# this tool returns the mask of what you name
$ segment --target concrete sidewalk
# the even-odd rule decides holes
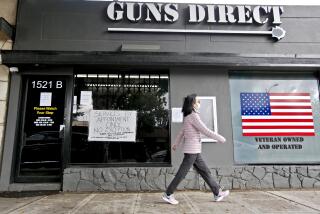
[[[243,213],[247,214],[254,213],[304,213],[320,213],[320,190],[302,190],[294,191],[291,190],[287,191],[231,191],[231,195],[221,202],[213,202],[211,193],[207,192],[193,191],[179,191],[175,193],[176,199],[180,201],[179,205],[171,205],[162,201],[161,197],[162,193],[71,193],[65,193],[47,194],[35,196],[12,197],[12,195],[4,196],[0,196],[0,213],[7,213],[44,214],[59,213],[63,214],[70,213],[83,213],[87,214],[100,213],[113,213],[117,214],[122,213],[175,213],[173,214],[182,213]]]

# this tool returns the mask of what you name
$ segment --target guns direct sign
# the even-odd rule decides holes
[[[123,142],[135,142],[136,138],[136,130],[137,112],[135,111],[106,110],[91,110],[90,113],[89,128],[89,132],[88,141],[102,141]]]
[[[111,2],[107,7],[107,16],[110,21],[120,21],[127,20],[133,23],[149,23],[153,22],[160,23],[164,22],[169,23],[175,23],[180,19],[183,11],[183,17],[186,17],[188,23],[195,24],[204,22],[208,24],[253,24],[262,25],[266,24],[271,25],[281,25],[281,15],[284,10],[282,6],[255,6],[241,5],[237,6],[225,5],[205,5],[191,4],[186,7],[188,8],[179,8],[179,4],[167,3],[169,4],[159,3],[117,2]],[[166,29],[134,28],[108,28],[108,32],[135,32],[168,33],[181,33],[214,34],[251,34],[270,35],[279,40],[285,36],[285,32],[282,28],[275,26],[269,31],[256,31],[222,30],[210,30],[174,29]]]

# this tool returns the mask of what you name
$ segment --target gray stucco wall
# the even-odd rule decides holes
[[[195,68],[191,69],[183,68],[175,68],[170,73],[170,95],[171,107],[182,107],[183,97],[189,94],[195,93],[201,96],[216,96],[217,107],[218,129],[219,133],[224,136],[227,140],[226,144],[214,143],[202,143],[202,157],[206,160],[209,167],[222,166],[233,166],[233,152],[232,131],[230,102],[228,73],[227,70],[220,68]],[[179,165],[183,157],[183,155],[180,148],[171,156],[173,157],[172,164],[175,166]],[[171,142],[174,143],[175,138],[182,124],[180,123],[172,123],[171,132]]]

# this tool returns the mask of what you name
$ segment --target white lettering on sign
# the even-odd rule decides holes
[[[135,142],[136,138],[137,111],[132,111],[110,110],[90,110],[89,128],[89,132],[88,141],[104,141]]]
[[[258,24],[264,24],[269,21],[273,24],[281,24],[280,16],[283,12],[283,6],[253,6],[241,5],[237,6],[227,5],[207,5],[191,4],[188,5],[189,19],[189,23],[198,23],[202,22],[213,23],[245,23],[250,24],[254,22]],[[178,4],[150,3],[128,2],[111,2],[107,8],[107,15],[110,20],[115,21],[122,21],[125,17],[130,21],[135,22],[142,21],[149,22],[153,21],[158,22],[176,22],[179,18]]]
[[[188,19],[186,22],[190,23],[225,24],[256,24],[263,25],[268,23],[274,25],[279,25],[282,23],[280,18],[284,10],[282,6],[258,6],[236,5],[215,5],[211,4],[207,5],[191,4],[187,8],[180,9]],[[127,2],[123,2],[113,1],[107,7],[107,17],[113,21],[123,21],[125,18],[131,22],[152,22],[159,23],[164,22],[173,23],[179,20],[179,11],[178,4],[164,3],[149,3]],[[278,26],[273,26],[271,30],[263,31],[241,30],[232,30],[228,29],[224,30],[215,30],[199,29],[195,30],[191,29],[175,29],[171,28],[167,29],[159,28],[132,28],[128,27],[124,28],[119,27],[115,28],[109,27],[108,32],[133,32],[156,33],[183,33],[206,34],[226,34],[269,35],[278,40],[282,39],[287,34],[285,30]]]
[[[63,88],[63,82],[61,81],[50,81],[42,80],[44,81],[38,80],[37,81],[33,81],[31,82],[32,86],[32,88],[37,89],[59,89]]]
[[[178,4],[166,4],[142,3],[138,3],[126,2],[128,3],[120,2],[113,2],[108,5],[107,10],[107,15],[110,20],[114,21],[118,21],[123,20],[124,16],[130,21],[137,22],[143,20],[147,22],[151,22],[153,20],[159,22],[163,21],[168,22],[173,22],[177,21],[179,17],[178,8]]]

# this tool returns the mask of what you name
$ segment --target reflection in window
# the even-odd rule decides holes
[[[167,74],[158,73],[156,74],[143,74],[139,73],[135,74],[121,73],[109,73],[105,74],[79,74],[75,75],[74,97],[72,131],[71,158],[71,163],[146,163],[155,162],[166,163],[170,162],[169,129],[169,117],[168,89],[169,79]],[[88,141],[89,114],[90,110],[112,110],[137,111],[137,121],[136,142]]]

